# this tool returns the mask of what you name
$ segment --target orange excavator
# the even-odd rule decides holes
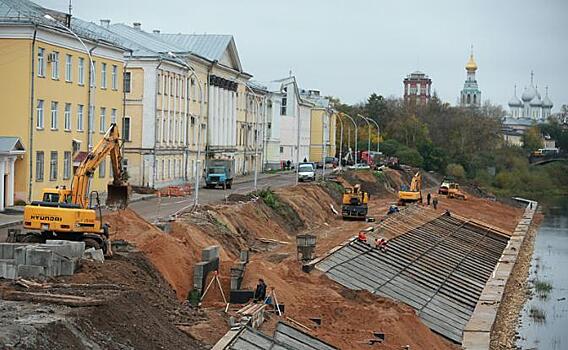
[[[112,168],[113,180],[108,186],[107,193],[107,205],[112,207],[123,208],[127,206],[130,189],[125,179],[126,177],[121,165],[122,159],[119,134],[117,125],[113,123],[104,136],[87,155],[75,172],[70,188],[63,186],[43,189],[42,199],[31,203],[24,208],[24,228],[29,230],[23,238],[24,242],[42,243],[49,239],[84,241],[86,246],[101,249],[107,256],[112,254],[109,237],[108,226],[103,220],[98,191],[89,191],[91,179],[97,168],[106,157],[110,156]]]

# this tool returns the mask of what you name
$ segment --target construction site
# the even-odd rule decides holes
[[[413,185],[415,170],[385,169],[379,173],[369,170],[338,172],[319,182],[230,195],[224,201],[183,210],[164,220],[149,223],[130,208],[109,211],[103,215],[108,226],[111,257],[80,242],[2,243],[0,291],[0,344],[9,349],[405,349],[501,349],[516,329],[503,319],[516,309],[508,300],[515,298],[531,244],[531,232],[539,222],[538,203],[521,199],[506,204],[468,191],[467,200],[437,194],[440,181],[434,174],[422,174],[419,198],[401,204],[399,189]],[[346,194],[358,195],[362,190],[365,209],[363,218],[342,218]],[[260,279],[266,283],[261,298],[257,294]],[[436,208],[425,199],[428,192],[436,201]]]

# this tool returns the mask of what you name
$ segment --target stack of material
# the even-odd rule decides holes
[[[199,290],[200,294],[204,291],[205,287],[206,280],[209,273],[214,271],[218,271],[219,267],[219,251],[220,247],[217,245],[213,246],[210,246],[202,250],[202,261],[194,265],[193,278],[193,283],[195,289]]]
[[[45,244],[36,244],[4,243],[0,244],[0,278],[13,279],[18,277],[27,278],[41,278],[72,275],[76,269],[85,249],[85,242],[77,242],[57,240],[52,240]]]
[[[230,303],[240,304],[244,304],[254,297],[254,291],[250,290],[242,290],[241,287],[242,282],[245,273],[246,267],[249,261],[249,250],[241,250],[239,260],[235,264],[235,266],[231,268],[231,275],[230,298]]]

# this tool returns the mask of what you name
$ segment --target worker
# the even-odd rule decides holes
[[[303,160],[304,163],[307,163],[307,159],[306,156]]]
[[[254,298],[254,300],[255,302],[260,301],[264,301],[266,294],[267,285],[266,284],[262,278],[260,278],[256,287]]]
[[[358,235],[358,239],[360,242],[367,243],[367,239],[366,232],[364,231],[360,231]]]
[[[399,210],[397,206],[393,204],[393,205],[390,206],[388,211],[387,214],[388,215],[393,214],[399,212]]]
[[[438,202],[438,198],[436,197],[434,197],[432,201],[432,202],[434,209],[437,209]]]
[[[427,206],[429,206],[431,201],[431,195],[430,191],[427,195]]]
[[[201,299],[201,294],[198,288],[196,287],[194,287],[189,293],[187,299],[188,302],[190,306],[196,309],[199,307]]]
[[[387,247],[388,241],[386,238],[382,237],[376,239],[376,246],[378,250],[379,248],[382,252],[386,252],[387,251]]]

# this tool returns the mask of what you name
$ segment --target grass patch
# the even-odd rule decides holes
[[[542,299],[546,299],[553,288],[551,283],[544,281],[536,280],[534,283],[534,288],[536,293],[538,297]]]
[[[289,226],[291,230],[296,231],[304,227],[304,223],[297,212],[289,205],[281,200],[276,193],[275,193],[269,188],[267,188],[257,192],[257,196],[261,198],[266,205],[270,208],[286,222]]]
[[[530,306],[532,307],[529,310],[529,314],[530,318],[534,320],[537,323],[541,323],[539,324],[545,323],[546,319],[546,313],[542,310],[534,306]]]
[[[276,194],[269,188],[261,190],[262,191],[258,192],[258,196],[263,199],[264,203],[272,209],[275,210],[280,206],[280,201]]]
[[[326,192],[333,198],[336,203],[341,203],[342,197],[345,191],[344,187],[338,182],[332,180],[322,181],[321,185]]]

